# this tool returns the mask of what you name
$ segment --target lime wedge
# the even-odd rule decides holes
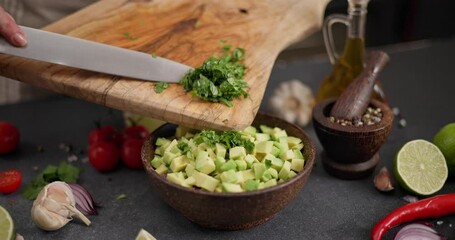
[[[7,210],[0,206],[0,239],[10,240],[11,239],[12,240],[15,234],[14,233],[14,224],[12,219]]]
[[[441,151],[433,143],[419,139],[418,140],[414,140],[407,143],[400,149],[395,158],[395,176],[402,187],[415,194],[426,196],[435,193],[441,189],[446,181],[448,176],[448,170],[445,159]]]
[[[157,239],[150,234],[150,233],[143,229],[140,229],[139,233],[138,234],[135,239],[136,240],[155,240]]]

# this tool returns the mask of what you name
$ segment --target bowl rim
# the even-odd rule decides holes
[[[284,182],[271,187],[268,187],[260,190],[248,191],[238,193],[224,192],[211,192],[203,190],[199,190],[192,188],[187,188],[171,182],[161,175],[156,172],[151,165],[150,160],[146,159],[145,155],[148,146],[154,138],[154,133],[159,131],[166,127],[172,126],[176,124],[166,123],[156,129],[151,133],[142,146],[141,153],[141,159],[144,166],[144,169],[148,175],[157,179],[168,186],[192,194],[200,194],[204,196],[223,198],[242,197],[249,197],[253,196],[266,194],[292,185],[307,175],[311,174],[312,169],[315,163],[315,157],[316,153],[314,144],[310,137],[304,132],[302,128],[292,123],[286,121],[282,119],[265,113],[258,112],[258,114],[277,119],[286,123],[298,129],[303,135],[307,140],[307,144],[304,145],[304,149],[309,148],[308,157],[304,159],[306,163],[304,169],[291,179]]]

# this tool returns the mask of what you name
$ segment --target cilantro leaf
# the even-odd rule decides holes
[[[184,155],[188,152],[190,151],[190,147],[189,146],[186,142],[180,141],[179,142],[177,145],[177,147],[181,150],[183,155]]]
[[[59,179],[67,183],[76,183],[77,180],[81,171],[81,169],[72,165],[64,161],[60,163],[60,164],[57,171]]]
[[[231,107],[234,99],[242,96],[247,98],[248,94],[246,90],[247,84],[243,79],[246,67],[243,63],[245,53],[242,48],[238,48],[231,50],[232,46],[222,41],[224,45],[221,56],[214,55],[207,60],[199,67],[187,73],[179,82],[183,86],[185,91],[190,92],[193,96],[198,97],[204,100],[214,102],[219,102]]]
[[[155,92],[159,94],[160,93],[161,93],[166,89],[168,88],[169,84],[166,82],[157,82],[154,84],[155,90]]]
[[[236,131],[232,131],[222,132],[218,133],[212,130],[202,130],[195,139],[195,142],[198,144],[205,143],[212,148],[216,143],[220,143],[224,145],[228,148],[232,148],[238,146],[243,146],[248,153],[252,152],[255,146],[255,144],[249,140],[242,137],[240,133]]]
[[[132,40],[132,41],[137,39],[138,38],[133,36],[128,32],[124,32],[123,34],[125,38],[129,39],[127,40]]]

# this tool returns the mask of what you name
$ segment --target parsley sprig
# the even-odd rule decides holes
[[[226,45],[223,47],[222,56],[214,55],[204,62],[202,66],[194,69],[195,70],[189,72],[181,79],[179,83],[184,86],[184,91],[190,91],[194,97],[195,96],[211,102],[220,102],[232,108],[232,100],[241,96],[245,97],[249,96],[246,90],[247,84],[243,79],[246,67],[243,63],[244,55],[244,50],[241,48],[237,48],[231,51],[231,45]]]

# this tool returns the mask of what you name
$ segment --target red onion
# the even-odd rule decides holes
[[[97,215],[98,213],[96,209],[98,206],[94,201],[90,193],[84,188],[81,185],[77,184],[69,184],[72,190],[74,197],[75,197],[76,207],[82,211],[90,215]]]
[[[394,240],[443,240],[447,238],[445,238],[441,236],[432,228],[431,227],[421,223],[414,223],[406,226],[399,230],[394,238]]]

